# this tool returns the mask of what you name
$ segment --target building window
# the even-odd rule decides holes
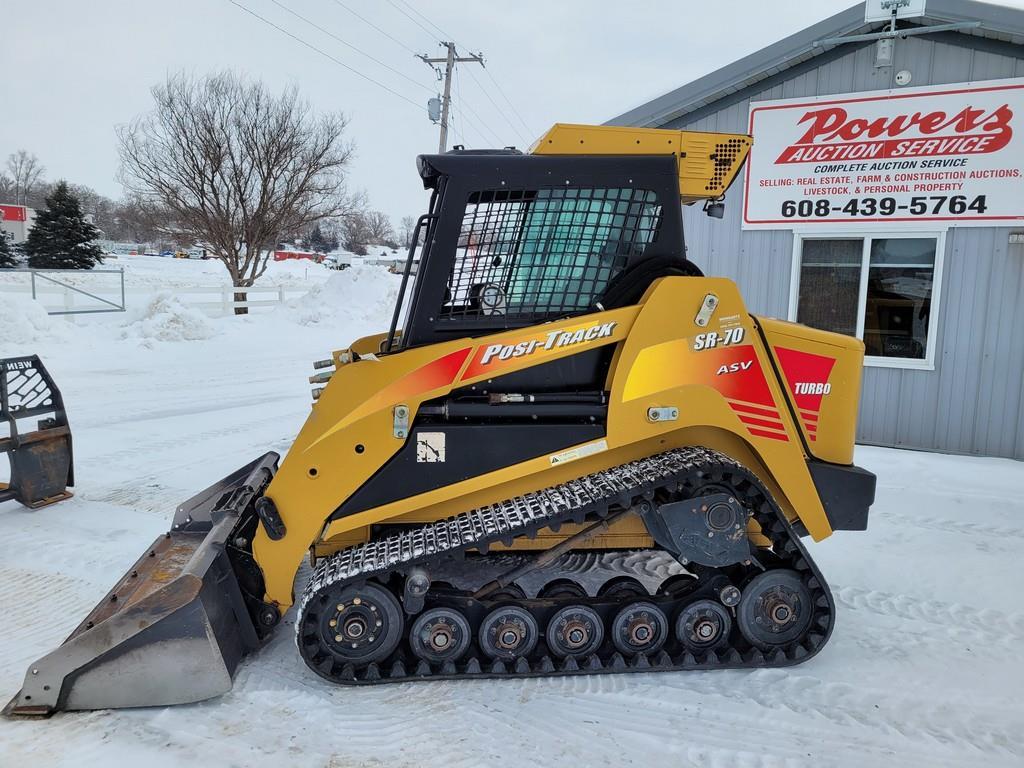
[[[941,266],[941,235],[906,234],[859,237],[796,237],[794,256],[794,291],[791,300],[791,319],[812,327],[855,336],[863,340],[868,365],[932,368],[934,358],[934,321]]]

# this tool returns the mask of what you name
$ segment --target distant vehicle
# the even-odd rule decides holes
[[[316,263],[323,263],[326,257],[323,253],[305,251],[289,250],[276,250],[273,255],[274,261],[301,260],[310,260]]]
[[[162,255],[169,255],[167,254],[162,254],[152,251],[146,251],[143,255],[147,256],[158,257]]]
[[[170,250],[165,250],[161,252],[160,252],[159,256],[162,257],[171,257],[176,256],[174,252]]]

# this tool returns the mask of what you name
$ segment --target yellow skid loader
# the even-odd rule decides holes
[[[315,364],[313,409],[283,463],[270,452],[178,507],[169,533],[159,538],[60,647],[31,666],[7,713],[46,716],[53,711],[189,703],[226,692],[240,659],[258,649],[293,604],[297,650],[313,672],[334,683],[360,685],[397,681],[724,668],[779,667],[801,662],[820,651],[833,629],[834,600],[801,540],[865,528],[875,476],[851,464],[864,346],[855,339],[749,314],[733,282],[703,275],[685,256],[681,205],[703,201],[708,213],[721,217],[721,199],[750,152],[749,136],[556,124],[527,155],[514,150],[456,151],[417,158],[419,176],[432,193],[429,212],[419,219],[392,325]],[[313,574],[296,600],[295,576],[308,555]]]

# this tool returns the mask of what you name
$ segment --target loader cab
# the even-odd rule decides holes
[[[418,157],[417,166],[426,188],[433,190],[429,213],[420,219],[423,247],[401,334],[388,349],[425,345],[457,337],[478,336],[591,312],[638,298],[653,279],[664,274],[700,274],[685,260],[676,157],[672,156],[528,156],[513,150],[459,151]],[[406,279],[394,318],[397,323],[406,288]]]

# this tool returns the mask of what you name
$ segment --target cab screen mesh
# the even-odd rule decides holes
[[[474,193],[467,202],[441,317],[451,319],[487,318],[493,322],[499,315],[511,320],[535,319],[572,314],[592,309],[610,283],[630,261],[641,255],[646,247],[655,240],[663,213],[654,191],[625,188],[579,188],[567,187],[532,190],[505,190]]]

